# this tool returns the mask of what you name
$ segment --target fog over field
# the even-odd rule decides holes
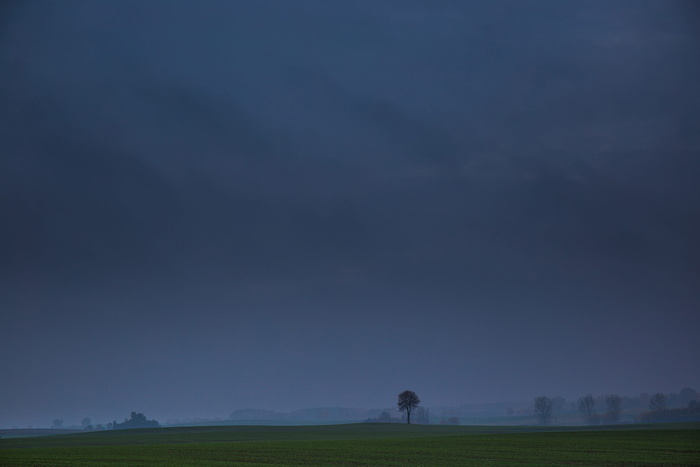
[[[100,423],[122,419],[135,410],[157,420],[223,417],[241,408],[288,412],[309,407],[394,408],[398,393],[409,388],[429,407],[561,396],[571,401],[584,394],[677,392],[684,387],[700,388],[700,84],[700,3],[693,1],[351,1],[67,1],[2,2],[0,9],[0,426],[47,426],[56,418],[77,424],[83,416]]]

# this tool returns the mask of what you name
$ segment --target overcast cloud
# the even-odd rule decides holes
[[[0,426],[49,424],[52,419],[108,421],[138,410],[153,418],[225,416],[239,408],[390,407],[401,390],[415,390],[427,406],[563,395],[675,391],[687,385],[699,390],[700,280],[700,9],[694,1],[327,2],[327,1],[14,2],[0,8],[0,347]]]

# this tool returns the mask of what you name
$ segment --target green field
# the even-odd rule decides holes
[[[314,465],[418,465],[460,466],[518,465],[549,466],[571,465],[582,466],[700,466],[700,423],[662,425],[624,425],[612,427],[576,428],[441,426],[366,424],[311,426],[236,426],[190,427],[111,431],[0,440],[0,466],[137,466]]]

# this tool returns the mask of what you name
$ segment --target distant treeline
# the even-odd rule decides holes
[[[129,419],[125,419],[123,423],[117,423],[116,421],[107,424],[107,429],[122,429],[145,428],[153,428],[160,427],[159,422],[153,419],[149,421],[144,414],[135,412],[132,411]]]
[[[635,397],[621,396],[614,394],[600,395],[595,397],[590,394],[581,397],[576,401],[567,401],[561,397],[539,396],[531,406],[526,402],[502,402],[471,404],[449,407],[430,407],[434,414],[432,418],[429,409],[418,408],[412,421],[419,424],[448,424],[531,423],[533,415],[536,422],[543,424],[607,424],[623,422],[637,422],[641,423],[687,421],[700,421],[700,393],[687,387],[676,393],[641,394]],[[406,421],[404,417],[396,408],[372,409],[331,407],[320,407],[286,412],[258,409],[240,409],[229,414],[228,421],[258,421],[323,423],[337,421],[363,421],[371,423],[398,423]],[[131,412],[131,416],[120,423],[114,421],[105,425],[92,425],[87,417],[83,419],[83,430],[146,428],[160,427],[159,421],[147,419],[143,413]],[[64,428],[62,420],[54,420],[53,428],[58,429]],[[211,420],[197,420],[199,424],[206,422],[227,423],[221,419]],[[183,421],[169,419],[168,424],[177,424]]]
[[[671,409],[661,408],[647,412],[645,412],[637,416],[636,421],[643,423],[677,422],[692,421],[700,421],[700,402],[694,400],[689,403],[688,407]]]
[[[694,389],[685,387],[678,393],[657,393],[651,395],[644,393],[637,397],[627,397],[616,394],[609,394],[593,397],[592,393],[580,397],[577,402],[567,403],[562,397],[550,398],[542,395],[534,399],[533,410],[536,421],[540,424],[546,425],[557,419],[556,414],[562,415],[578,411],[582,417],[581,421],[589,425],[604,424],[613,424],[634,421],[639,423],[696,421],[700,420],[700,410],[699,395]],[[598,413],[603,407],[605,412]]]
[[[614,394],[608,394],[593,396],[589,394],[573,401],[568,401],[561,397],[539,399],[538,408],[531,402],[500,402],[471,404],[449,407],[430,407],[430,412],[419,410],[411,421],[418,423],[448,424],[471,423],[504,423],[504,416],[520,424],[532,423],[534,415],[536,423],[593,424],[610,424],[624,422],[685,421],[698,419],[696,406],[690,407],[691,402],[700,400],[700,395],[693,388],[683,388],[679,393],[658,394],[643,393],[638,396],[625,396]],[[371,423],[398,423],[405,422],[405,418],[396,408],[372,409],[325,407],[283,412],[259,409],[243,409],[232,412],[227,420],[234,421],[318,422],[329,421],[363,421]],[[659,407],[660,396],[663,400]]]

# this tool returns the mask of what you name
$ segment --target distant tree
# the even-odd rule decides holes
[[[553,400],[548,397],[544,396],[540,396],[535,399],[534,406],[534,411],[537,418],[540,424],[545,425],[549,424],[551,420],[553,405]]]
[[[81,424],[83,428],[85,428],[90,425],[91,425],[91,419],[88,417],[86,417],[82,419]]]
[[[588,424],[594,424],[595,406],[595,400],[591,394],[588,394],[579,398],[578,403],[578,409],[584,417]]]
[[[412,391],[406,390],[398,395],[398,401],[397,405],[400,412],[406,412],[407,416],[407,423],[410,424],[410,417],[413,410],[418,407],[421,402],[416,393]]]
[[[58,429],[63,427],[63,420],[61,419],[54,419],[52,425],[52,427]]]
[[[132,411],[129,419],[127,419],[122,423],[117,423],[115,420],[112,424],[112,429],[146,428],[158,427],[161,425],[155,420],[148,420],[143,413],[139,413]]]
[[[620,414],[622,406],[622,398],[617,394],[608,394],[605,399],[607,411],[606,412],[606,417],[610,423],[617,423],[620,418]]]
[[[666,396],[662,393],[656,393],[651,396],[649,400],[649,408],[653,411],[662,411],[666,409]]]

